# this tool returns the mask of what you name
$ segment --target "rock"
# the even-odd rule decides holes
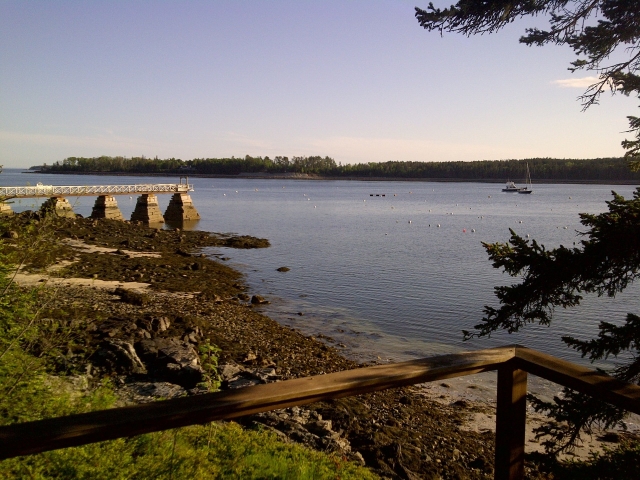
[[[455,461],[459,460],[460,456],[460,451],[456,448],[454,448],[452,452],[452,459]]]
[[[153,318],[151,321],[151,327],[153,331],[160,333],[165,331],[170,327],[171,323],[168,317],[161,317],[157,318]]]
[[[286,272],[290,271],[290,268],[285,266],[277,268],[277,271],[280,272]]]
[[[5,238],[17,239],[19,236],[17,232],[12,230],[11,230],[3,233],[2,237]]]
[[[365,466],[365,461],[363,457],[360,453],[356,451],[351,454],[350,459],[355,462],[360,464],[361,466]]]
[[[199,339],[198,335],[194,332],[191,332],[183,336],[183,341],[195,344],[198,344],[199,340]]]
[[[134,382],[125,385],[121,390],[123,394],[133,397],[134,401],[142,403],[156,400],[161,398],[166,399],[181,397],[186,394],[186,390],[182,387],[178,385],[166,382]]]
[[[150,339],[151,337],[151,335],[147,330],[143,329],[139,329],[137,330],[136,331],[136,335],[144,339]]]
[[[255,295],[251,297],[251,304],[257,305],[264,304],[269,304],[270,302],[264,299],[262,296],[258,295]]]
[[[236,389],[248,387],[257,385],[263,383],[259,379],[255,378],[247,378],[243,376],[234,379],[228,382],[228,389]]]
[[[117,339],[106,339],[102,344],[100,349],[97,355],[110,363],[114,363],[115,370],[121,373],[132,374],[147,374],[147,369],[138,356],[132,344],[129,342]]]
[[[239,373],[243,371],[243,368],[236,364],[226,364],[218,366],[218,371],[220,376],[223,381],[228,381],[236,377]]]
[[[256,360],[257,358],[256,354],[252,352],[248,352],[245,356],[243,360],[243,362],[248,362]]]
[[[326,436],[330,434],[332,430],[332,420],[318,420],[316,421],[307,423],[305,426],[308,431],[315,434],[319,436]]]
[[[608,431],[610,432],[607,432],[603,435],[598,437],[598,440],[605,442],[615,443],[619,443],[620,441],[620,435],[617,433],[612,431]]]
[[[250,296],[244,293],[239,293],[237,296],[238,299],[244,301],[248,301],[250,300]]]
[[[147,305],[150,301],[148,296],[144,294],[130,290],[119,287],[112,293],[119,296],[123,302],[128,303],[133,305],[142,306]]]
[[[155,339],[143,339],[135,344],[136,350],[152,372],[159,377],[187,388],[193,388],[203,380],[203,371],[199,363],[199,355],[189,343],[175,338],[157,338]]]

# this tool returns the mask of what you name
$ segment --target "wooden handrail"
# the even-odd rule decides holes
[[[382,365],[302,378],[227,391],[181,398],[128,407],[105,410],[0,427],[0,458],[6,458],[84,444],[224,419],[230,419],[256,413],[329,399],[361,394],[380,390],[492,370],[514,356],[514,348],[508,347],[481,351],[442,356],[387,365]]]
[[[224,419],[230,419],[256,413],[337,398],[499,369],[498,396],[496,419],[496,479],[521,479],[523,475],[526,378],[527,372],[588,394],[635,413],[640,413],[640,387],[618,381],[606,375],[518,345],[433,357],[394,364],[374,366],[221,392],[55,418],[0,427],[0,459],[74,446]]]

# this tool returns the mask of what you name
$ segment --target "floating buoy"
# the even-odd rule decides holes
[[[437,227],[440,228],[440,224],[437,224]]]
[[[410,224],[413,222],[410,220],[407,222]]]
[[[226,194],[223,194],[223,196],[226,196]]]
[[[474,232],[477,230],[473,229],[471,231],[472,233],[476,233]]]
[[[491,198],[491,195],[488,195],[488,198]]]
[[[466,233],[466,229],[463,228],[462,232],[465,233]]]
[[[317,206],[314,206],[314,208],[317,208]]]
[[[236,193],[238,193],[237,189],[235,192]]]

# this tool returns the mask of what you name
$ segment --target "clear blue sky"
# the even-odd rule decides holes
[[[546,156],[566,158],[620,156],[627,116],[638,111],[632,98],[603,96],[601,104],[584,113],[576,99],[583,89],[560,84],[564,79],[577,83],[589,73],[569,73],[566,66],[575,58],[569,49],[558,47],[529,48],[517,43],[525,28],[541,20],[523,19],[496,35],[467,38],[455,35],[440,36],[421,29],[414,17],[414,5],[425,7],[429,1],[237,1],[0,1],[0,165],[22,167],[59,160],[69,156],[136,155],[183,158],[258,155],[328,155],[343,163],[396,160],[411,161],[479,160]],[[452,2],[436,1],[443,7]]]

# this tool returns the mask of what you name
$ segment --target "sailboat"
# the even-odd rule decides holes
[[[525,187],[518,189],[517,193],[522,194],[530,194],[533,192],[532,187],[531,178],[529,168],[527,162],[526,175],[526,183]]]

